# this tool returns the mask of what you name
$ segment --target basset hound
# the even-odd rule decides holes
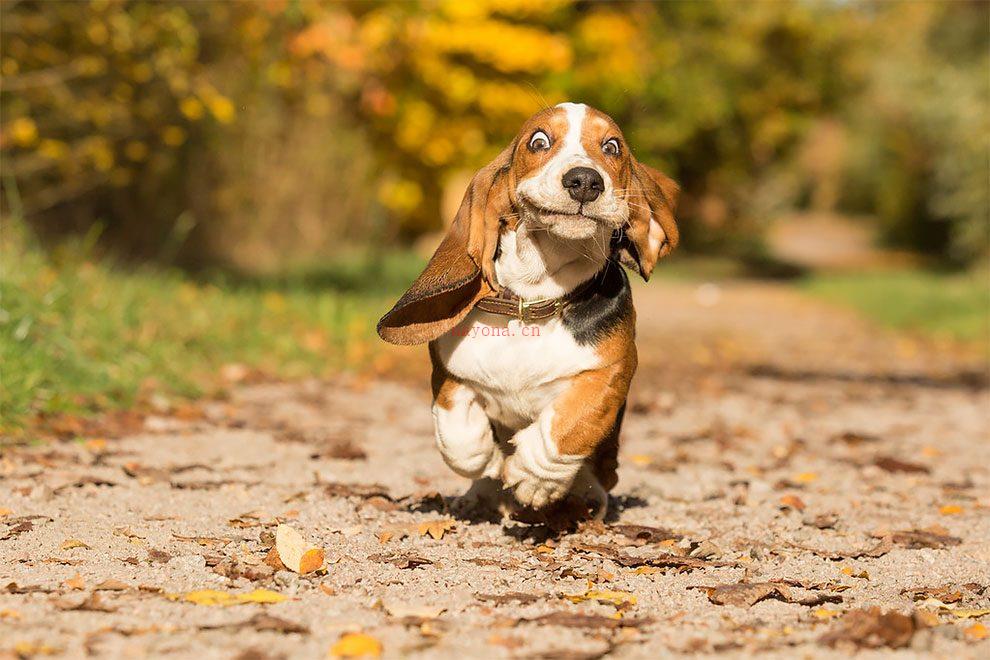
[[[608,115],[582,104],[564,103],[532,115],[509,146],[473,177],[450,229],[420,276],[378,324],[378,334],[394,344],[430,343],[436,444],[449,468],[475,483],[457,503],[462,510],[509,505],[532,512],[547,511],[576,500],[592,517],[605,517],[609,492],[617,482],[618,437],[630,383],[638,363],[634,337],[635,316],[629,282],[620,262],[647,280],[658,260],[676,247],[679,233],[673,216],[679,188],[669,177],[635,160],[619,128]]]

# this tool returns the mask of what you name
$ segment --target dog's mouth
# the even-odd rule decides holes
[[[583,204],[579,204],[577,211],[560,209],[536,203],[531,199],[524,197],[522,198],[531,218],[544,225],[550,225],[562,222],[581,220],[589,221],[601,224],[612,224],[609,219],[587,212]]]

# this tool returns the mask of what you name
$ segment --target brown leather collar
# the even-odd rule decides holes
[[[546,319],[560,314],[569,305],[587,295],[592,289],[599,278],[597,274],[562,297],[526,301],[510,290],[504,288],[496,294],[481,298],[476,302],[475,307],[484,311],[516,318],[523,322]]]

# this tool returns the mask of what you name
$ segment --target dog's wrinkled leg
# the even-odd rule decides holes
[[[436,398],[433,407],[436,443],[445,462],[457,474],[471,479],[494,478],[500,475],[504,457],[495,441],[491,424],[487,415],[471,389],[463,384],[454,384],[444,390],[444,396]]]

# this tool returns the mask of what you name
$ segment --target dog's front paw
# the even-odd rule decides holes
[[[552,503],[561,499],[568,491],[574,475],[562,475],[535,474],[515,455],[507,459],[504,470],[504,482],[506,487],[512,490],[515,498],[521,505],[541,509]]]

